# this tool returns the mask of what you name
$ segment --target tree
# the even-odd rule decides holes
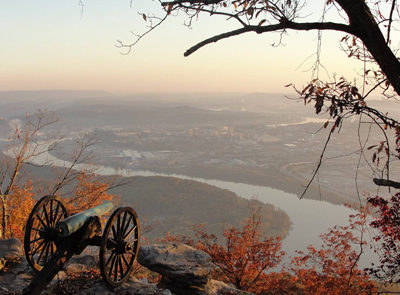
[[[397,49],[393,34],[400,19],[399,4],[394,0],[376,0],[372,1],[358,0],[330,0],[318,1],[322,6],[316,9],[315,3],[309,3],[303,0],[158,0],[163,12],[139,12],[149,27],[144,33],[135,35],[136,39],[129,43],[118,41],[118,47],[130,51],[142,38],[165,22],[168,18],[180,15],[186,16],[185,26],[194,26],[197,19],[204,15],[222,18],[237,28],[210,37],[189,48],[183,55],[189,56],[204,46],[225,39],[248,33],[262,34],[276,32],[280,34],[280,42],[289,31],[318,31],[317,54],[313,72],[315,77],[303,88],[294,90],[305,103],[313,103],[317,113],[328,113],[334,121],[325,123],[324,128],[331,124],[330,132],[327,139],[327,144],[333,132],[342,126],[344,119],[354,116],[368,118],[380,128],[384,134],[385,140],[376,149],[372,162],[382,161],[379,156],[386,159],[382,168],[377,169],[375,183],[379,185],[393,185],[389,178],[389,166],[391,157],[398,158],[396,151],[397,144],[400,140],[400,125],[398,120],[368,105],[367,97],[379,90],[388,97],[397,97],[400,93],[400,62],[396,56]],[[325,82],[319,79],[318,73],[321,66],[319,55],[321,48],[321,35],[323,31],[336,31],[342,35],[340,45],[347,56],[360,61],[362,70],[361,85],[357,86],[355,82],[350,82],[343,78]],[[389,143],[389,138],[386,134],[387,128],[394,130],[395,144]],[[322,162],[326,144],[317,167],[305,191],[314,179]],[[365,144],[360,144],[361,153],[366,149]]]
[[[377,250],[379,254],[380,265],[369,269],[371,273],[380,279],[390,282],[400,282],[400,278],[399,274],[400,270],[400,223],[399,219],[400,215],[400,193],[396,193],[389,201],[379,196],[373,198],[369,198],[369,203],[378,210],[376,219],[371,222],[371,227],[378,229],[375,233],[374,239],[380,246]]]
[[[20,126],[16,124],[14,131],[10,136],[9,141],[8,157],[3,157],[0,165],[0,182],[1,222],[1,227],[0,238],[3,239],[7,237],[7,232],[9,227],[10,213],[9,208],[11,200],[14,195],[17,199],[21,197],[20,192],[21,189],[19,181],[21,179],[19,175],[23,165],[32,159],[42,154],[48,150],[41,148],[45,145],[40,140],[39,134],[43,129],[57,121],[56,118],[42,111],[38,111],[34,116],[26,115],[26,120]]]
[[[260,218],[253,215],[247,220],[242,229],[238,229],[233,227],[225,230],[224,235],[226,241],[224,245],[218,244],[215,235],[208,235],[203,228],[197,228],[196,235],[198,239],[196,247],[210,255],[213,262],[218,268],[216,276],[235,285],[238,289],[252,292],[256,291],[260,281],[262,281],[264,276],[264,272],[278,265],[285,253],[281,249],[281,242],[279,237],[262,237],[262,231]]]
[[[9,218],[7,224],[8,228],[3,232],[5,237],[14,237],[23,240],[24,234],[24,228],[26,220],[35,204],[35,201],[33,191],[33,185],[32,180],[29,180],[22,185],[18,186],[15,186],[11,191],[9,198],[8,206],[9,212]]]
[[[305,252],[299,251],[299,256],[292,258],[291,269],[295,277],[295,282],[302,294],[335,294],[339,295],[348,294],[376,294],[377,290],[374,282],[369,277],[368,273],[358,267],[360,257],[366,244],[363,238],[366,222],[367,213],[365,209],[358,214],[350,216],[350,221],[348,226],[336,226],[332,228],[326,233],[321,235],[322,245],[319,249],[312,245],[309,246]],[[354,236],[356,231],[360,232],[360,236]]]
[[[236,24],[238,28],[209,37],[190,48],[183,54],[187,57],[206,45],[247,33],[266,34],[264,33],[279,32],[281,39],[290,31],[318,31],[317,56],[314,66],[315,75],[304,87],[298,88],[291,84],[300,100],[307,104],[313,104],[317,114],[324,113],[330,117],[322,127],[328,128],[328,136],[315,170],[301,197],[303,197],[309,186],[317,174],[323,160],[324,153],[333,133],[340,130],[345,120],[356,115],[359,119],[359,129],[363,119],[367,119],[381,131],[384,139],[376,144],[368,146],[366,142],[359,141],[360,154],[369,162],[363,153],[368,150],[373,150],[371,168],[376,176],[373,180],[376,185],[400,189],[400,182],[391,179],[390,164],[392,160],[400,160],[400,121],[370,104],[368,98],[374,94],[379,93],[390,99],[398,100],[400,93],[400,61],[396,55],[398,52],[396,36],[397,27],[400,20],[400,7],[397,0],[324,0],[322,9],[318,10],[304,0],[158,0],[163,10],[162,15],[145,12],[141,15],[149,25],[149,29],[140,35],[129,44],[119,42],[119,47],[129,50],[141,39],[168,19],[179,14],[186,16],[186,25],[190,27],[195,23],[196,19],[204,15],[223,18]],[[397,231],[397,212],[400,205],[400,199],[397,194],[389,201],[379,197],[370,202],[379,209],[380,218],[372,224],[382,233],[376,238],[384,240],[384,253],[386,258],[382,261],[383,266],[374,273],[390,279],[398,275],[400,263],[396,255],[400,242]],[[340,45],[347,57],[361,62],[361,82],[351,82],[342,77],[324,81],[318,76],[318,70],[321,65],[319,57],[321,46],[321,35],[323,31],[335,31],[341,34]]]
[[[91,173],[87,173],[80,171],[80,173],[77,177],[77,183],[75,187],[75,191],[67,197],[65,197],[66,206],[70,212],[75,213],[87,210],[93,207],[101,204],[105,201],[116,201],[117,197],[106,192],[111,188],[111,185],[103,180],[99,180],[95,174]]]
[[[398,94],[400,93],[400,78],[397,74],[400,70],[400,63],[390,47],[390,40],[394,24],[399,20],[395,18],[398,13],[396,0],[389,1],[341,0],[326,0],[320,21],[306,22],[307,17],[301,15],[308,7],[308,3],[300,0],[198,0],[179,0],[167,1],[161,0],[159,1],[165,12],[162,18],[143,13],[144,20],[149,22],[151,28],[143,34],[139,35],[133,43],[129,44],[119,43],[120,47],[131,48],[145,35],[165,21],[168,17],[176,12],[184,12],[187,16],[187,25],[192,26],[194,21],[202,14],[208,14],[234,21],[238,24],[239,28],[209,38],[189,48],[183,55],[188,56],[204,46],[211,43],[242,34],[252,32],[259,34],[274,32],[279,32],[283,34],[290,30],[305,31],[316,30],[320,31],[329,30],[338,31],[354,37],[349,47],[356,49],[356,39],[361,40],[373,58],[379,66],[389,82]],[[324,21],[328,10],[332,13],[333,8],[341,21]],[[353,50],[351,56],[361,57],[360,52]],[[385,28],[386,37],[382,34]],[[350,38],[346,37],[342,41],[346,41]]]
[[[285,253],[281,250],[281,240],[277,237],[262,237],[259,216],[254,212],[246,221],[241,229],[232,227],[224,231],[224,241],[219,241],[214,235],[208,234],[202,225],[194,227],[195,237],[185,236],[174,236],[169,233],[160,241],[164,243],[185,243],[209,254],[217,268],[212,277],[216,279],[231,283],[239,289],[262,295],[295,294],[313,295],[326,294],[338,295],[351,294],[376,294],[377,290],[375,284],[370,278],[367,272],[358,267],[360,257],[366,244],[363,238],[366,222],[367,212],[365,209],[358,214],[350,216],[348,226],[339,226],[329,229],[327,233],[321,235],[322,245],[318,248],[313,245],[309,246],[306,251],[298,251],[297,256],[292,257],[288,266],[283,265],[281,271],[277,270]],[[358,231],[360,236],[354,235]]]
[[[280,237],[263,237],[260,216],[258,212],[253,209],[251,215],[245,222],[241,229],[233,227],[226,229],[223,234],[225,241],[219,241],[215,235],[207,233],[203,225],[194,226],[195,240],[187,236],[173,236],[168,233],[165,238],[160,241],[165,243],[176,242],[185,243],[205,252],[210,255],[213,264],[217,267],[213,277],[233,284],[239,289],[244,291],[255,292],[260,284],[264,283],[265,272],[279,264],[285,253],[281,249],[281,242]]]
[[[86,210],[101,203],[105,200],[118,200],[114,195],[106,193],[109,189],[125,184],[124,180],[115,182],[111,179],[107,181],[97,176],[92,169],[80,165],[87,163],[94,157],[89,150],[96,142],[93,138],[84,137],[79,140],[68,165],[62,168],[54,168],[54,178],[48,180],[46,188],[39,189],[38,184],[33,184],[31,177],[25,166],[32,165],[33,159],[51,151],[55,151],[57,144],[62,141],[62,137],[49,137],[45,135],[44,129],[58,121],[53,114],[39,110],[32,116],[27,114],[24,122],[15,126],[9,139],[9,143],[0,162],[0,212],[1,224],[0,239],[5,239],[11,237],[23,238],[23,228],[27,218],[35,203],[34,193],[40,191],[44,195],[59,195],[63,197],[70,212]],[[52,162],[44,162],[42,166],[51,166]]]
[[[283,294],[302,294],[307,295],[330,294],[334,295],[355,294],[379,294],[377,288],[376,283],[370,279],[367,271],[363,270],[358,267],[359,259],[363,251],[365,244],[363,240],[363,235],[366,224],[366,212],[365,210],[351,217],[349,226],[339,226],[329,229],[327,233],[321,235],[322,244],[320,248],[310,245],[306,251],[298,251],[297,256],[293,257],[289,267],[278,273],[267,273],[256,289],[258,294],[268,295]],[[358,237],[353,234],[355,229],[360,230],[361,235]]]

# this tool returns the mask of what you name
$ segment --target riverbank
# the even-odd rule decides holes
[[[292,169],[297,163],[293,163],[280,167],[276,167],[270,166],[269,169],[262,169],[255,167],[250,168],[242,167],[233,167],[229,165],[224,165],[222,162],[217,165],[210,164],[208,165],[201,165],[195,164],[190,167],[178,167],[166,169],[153,169],[147,170],[156,174],[159,173],[169,175],[184,175],[195,178],[204,179],[212,179],[216,180],[260,186],[264,186],[276,189],[293,195],[300,196],[303,192],[311,176],[308,178],[304,176],[309,174],[299,173],[302,171]],[[314,181],[303,198],[307,199],[325,201],[330,203],[339,205],[348,204],[352,205],[357,203],[356,195],[352,198],[345,194],[331,190],[323,185],[319,186],[316,180]],[[307,163],[309,167],[313,163]],[[340,183],[337,184],[341,187]]]
[[[246,199],[256,199],[265,203],[270,204],[286,212],[290,219],[292,225],[288,235],[283,242],[283,250],[290,256],[294,256],[297,250],[304,250],[311,244],[316,245],[320,245],[320,234],[327,232],[328,229],[338,225],[347,225],[349,214],[355,214],[356,211],[341,205],[337,205],[324,201],[305,199],[300,200],[296,195],[279,190],[270,187],[246,184],[245,183],[224,181],[201,178],[194,178],[187,175],[173,175],[160,173],[156,173],[149,171],[138,171],[127,169],[119,169],[117,172],[114,168],[98,165],[92,166],[80,164],[75,168],[82,169],[90,167],[95,169],[98,174],[107,176],[117,175],[126,177],[141,176],[171,176],[180,179],[188,179],[206,183],[213,186],[233,192],[239,196]],[[65,167],[71,165],[68,162],[61,160],[46,152],[35,158],[33,163],[38,165],[51,162],[53,166]]]

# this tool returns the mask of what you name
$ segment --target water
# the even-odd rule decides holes
[[[255,198],[263,202],[271,204],[287,213],[292,223],[289,233],[282,245],[283,250],[290,256],[294,256],[296,250],[305,250],[308,245],[312,244],[318,248],[321,243],[319,235],[326,232],[331,227],[338,225],[347,225],[349,214],[354,214],[358,212],[345,206],[332,204],[324,201],[303,199],[301,201],[296,195],[284,192],[273,188],[232,182],[207,179],[194,178],[182,175],[166,174],[127,169],[121,169],[117,170],[113,168],[100,165],[93,165],[81,164],[74,167],[77,169],[94,168],[98,174],[103,175],[140,176],[170,176],[202,182],[224,189],[227,189],[246,199]],[[31,160],[33,164],[38,164],[51,163],[51,165],[62,167],[69,167],[71,163],[57,158],[46,152]],[[376,260],[371,253],[366,253],[363,258],[363,266],[367,266],[372,260]],[[46,150],[46,145],[41,147]]]

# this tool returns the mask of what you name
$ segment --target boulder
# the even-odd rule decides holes
[[[69,263],[73,263],[80,264],[84,265],[88,267],[97,267],[98,263],[98,257],[96,252],[95,256],[87,254],[82,254],[78,256],[74,256],[71,258]]]
[[[28,264],[25,259],[19,259],[14,263],[13,263],[7,267],[6,271],[0,272],[0,294],[20,294],[25,287],[29,284],[32,279],[36,274]]]
[[[253,293],[245,292],[237,289],[233,286],[220,281],[214,280],[210,280],[206,287],[205,291],[207,295],[254,295]]]
[[[210,279],[210,275],[213,268],[210,257],[205,253],[183,244],[173,244],[169,245],[156,245],[141,247],[137,258],[142,265],[162,275],[163,279],[159,284],[149,283],[146,279],[138,280],[132,276],[118,288],[112,289],[99,277],[93,277],[90,273],[98,273],[97,256],[88,255],[74,256],[66,267],[64,271],[60,271],[43,292],[44,295],[59,294],[60,288],[67,294],[100,295],[126,295],[130,294],[145,295],[242,295],[249,294],[236,289],[231,285]],[[23,289],[27,287],[36,274],[23,258],[10,266],[6,272],[0,273],[0,294],[12,295],[21,293]],[[0,241],[2,245],[2,250],[6,249],[4,256],[11,259],[18,256],[18,242],[8,241]]]
[[[165,245],[161,245],[141,246],[138,257],[138,262],[145,267],[162,275],[162,285],[177,294],[203,294],[209,280],[213,267],[210,256],[203,252],[183,244],[171,244]]]
[[[22,256],[22,246],[20,240],[15,238],[11,238],[11,239],[4,240],[0,240],[0,270],[3,269],[7,262],[7,261],[11,261],[16,259]]]
[[[13,238],[9,238],[11,239],[4,240],[0,240],[0,257],[4,257],[8,260],[10,260],[18,258],[23,255],[22,254],[22,245],[19,239]]]
[[[126,295],[130,294],[143,295],[169,295],[172,293],[167,290],[162,290],[158,288],[155,284],[145,283],[147,282],[142,282],[134,278],[130,278],[127,282],[123,283],[119,288],[111,289],[106,285],[102,282],[96,284],[90,288],[80,291],[80,295],[107,295],[122,294]]]

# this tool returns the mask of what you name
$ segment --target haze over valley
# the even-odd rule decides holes
[[[155,95],[117,96],[100,92],[48,92],[4,92],[0,94],[3,99],[1,116],[8,121],[23,117],[21,105],[28,111],[33,111],[39,107],[54,111],[59,120],[55,127],[62,131],[67,139],[54,152],[57,157],[65,159],[70,155],[76,139],[84,134],[95,139],[96,164],[117,168],[125,168],[171,174],[178,174],[208,179],[215,179],[267,186],[300,195],[317,165],[322,150],[333,122],[326,129],[322,128],[327,119],[322,115],[316,117],[312,104],[305,107],[302,102],[289,99],[277,94],[228,95]],[[359,158],[358,121],[346,120],[340,130],[340,135],[334,134],[328,147],[319,173],[305,197],[326,200],[333,203],[351,203],[357,199],[355,187],[356,168]],[[357,177],[363,192],[376,192],[376,187],[370,179],[374,174],[363,158],[360,167]],[[360,133],[362,143],[368,137],[371,145],[378,143],[383,139],[376,129],[369,130],[368,124],[361,124]],[[399,105],[379,102],[393,114],[399,111]],[[365,150],[365,159],[371,160],[373,151]]]
[[[315,168],[332,123],[326,129],[322,128],[327,117],[315,115],[313,107],[277,94],[221,95],[144,95],[118,96],[103,92],[43,91],[39,92],[0,92],[0,125],[2,150],[7,150],[7,138],[10,128],[25,118],[25,112],[33,112],[39,108],[46,109],[60,120],[40,136],[42,140],[62,134],[62,138],[50,152],[51,156],[60,160],[70,161],[77,142],[82,137],[94,139],[95,143],[90,149],[95,155],[90,163],[111,170],[111,174],[118,174],[124,171],[152,173],[156,175],[182,176],[207,181],[215,180],[269,187],[297,195],[302,193]],[[192,225],[207,219],[210,227],[218,234],[230,224],[237,226],[248,214],[248,206],[236,194],[203,185],[196,181],[188,184],[186,191],[181,191],[176,178],[157,178],[143,182],[134,176],[128,184],[111,192],[121,196],[121,202],[138,208],[149,224],[155,225],[153,233],[149,234],[152,238],[160,237],[168,230],[186,234]],[[334,136],[328,147],[318,176],[304,197],[337,204],[354,203],[358,201],[355,186],[356,167],[359,159],[358,122],[346,121],[340,131],[340,136]],[[266,233],[285,236],[293,226],[293,216],[287,216],[283,205],[277,203],[275,208],[266,206]],[[370,169],[361,169],[357,176],[359,185],[363,190],[372,192],[376,189],[371,180],[372,173]],[[259,198],[268,203],[268,198],[277,197],[273,191],[270,195],[259,196],[256,187],[248,187],[246,197]],[[361,140],[369,131],[369,136],[378,136],[376,130],[360,128]],[[225,213],[223,203],[218,203],[216,198],[225,198],[232,208]],[[347,211],[343,209],[343,216],[332,217],[336,221],[345,222]],[[200,210],[207,218],[199,214],[197,202],[206,203],[205,208]],[[157,209],[175,203],[173,211]],[[390,106],[391,111],[398,111],[398,105]],[[365,168],[368,164],[364,161],[358,165]],[[285,196],[280,198],[288,203],[287,208],[291,206]],[[35,169],[37,174],[50,175]],[[162,197],[163,191],[167,193],[168,199]],[[169,191],[162,185],[173,188]],[[372,156],[366,152],[365,158]],[[231,216],[224,214],[231,211]]]

